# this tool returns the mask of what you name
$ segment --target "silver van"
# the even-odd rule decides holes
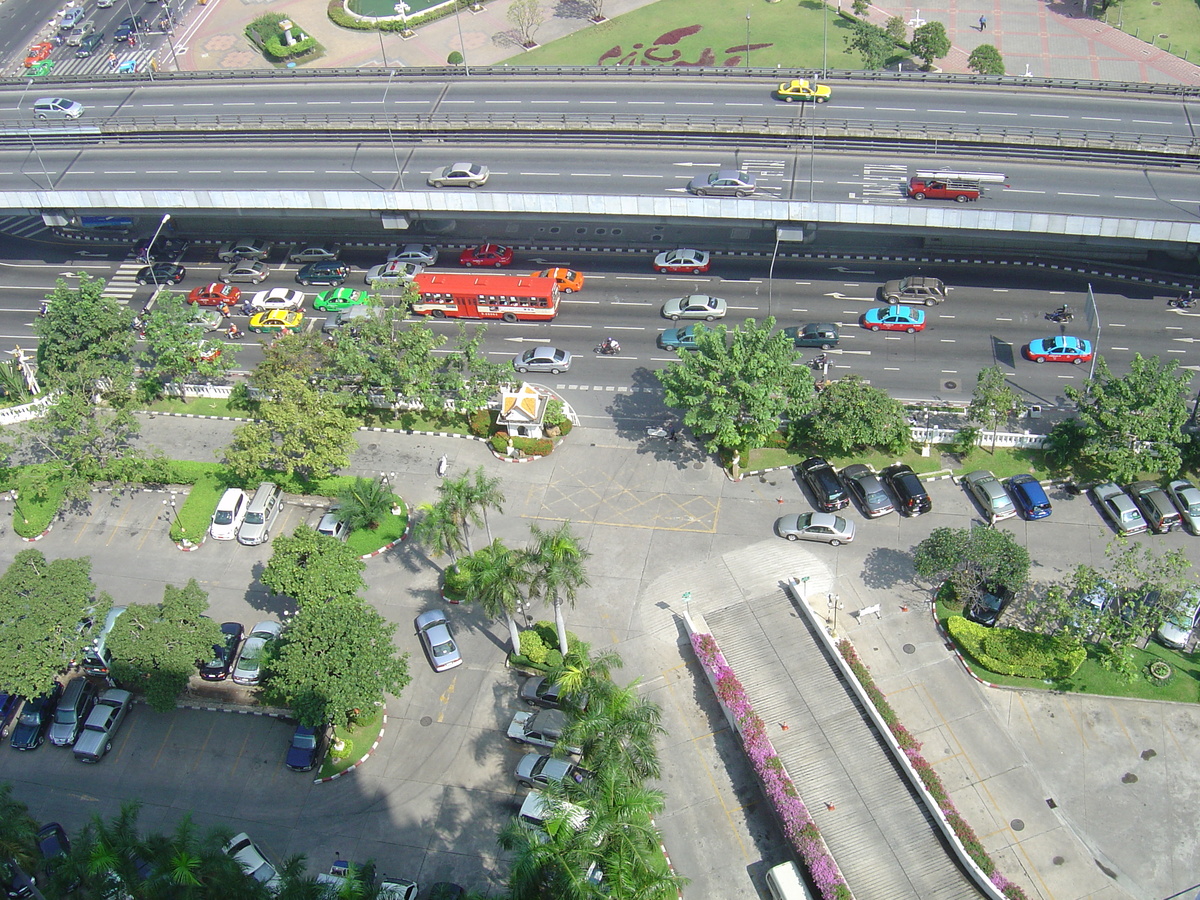
[[[813,896],[808,889],[795,863],[790,861],[771,868],[766,874],[766,881],[772,900],[813,900]]]
[[[75,119],[81,116],[85,109],[83,105],[75,101],[64,98],[42,98],[35,101],[33,107],[35,116],[40,119],[58,118],[63,119]]]
[[[275,483],[265,482],[259,485],[248,505],[245,517],[237,532],[237,542],[246,545],[256,545],[266,542],[270,539],[270,530],[278,516],[282,505],[282,491]]]

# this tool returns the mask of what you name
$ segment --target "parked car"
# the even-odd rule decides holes
[[[11,731],[10,746],[17,750],[33,750],[39,747],[44,741],[56,707],[63,690],[62,684],[56,681],[48,691],[34,698],[27,700]]]
[[[71,853],[71,843],[65,830],[58,822],[52,822],[41,827],[38,831],[36,837],[39,853],[43,861],[42,867],[47,873],[51,873]],[[70,892],[77,889],[79,885],[76,881],[73,886],[66,886]]]
[[[176,263],[164,262],[146,266],[139,270],[134,279],[140,284],[177,284],[185,278],[187,271],[185,267]]]
[[[531,273],[531,277],[547,277],[555,279],[560,291],[564,293],[572,293],[582,290],[585,279],[583,273],[563,267],[555,267]]]
[[[535,372],[557,374],[568,371],[572,361],[572,355],[569,351],[549,346],[539,346],[525,351],[513,358],[513,365],[516,371],[520,373]]]
[[[864,514],[869,518],[875,518],[894,512],[894,505],[881,480],[871,467],[864,464],[853,464],[843,468],[840,473],[840,477],[847,488],[856,498]]]
[[[239,488],[229,488],[224,493],[218,503],[209,529],[210,535],[214,540],[232,540],[236,537],[236,533],[245,516],[248,500],[247,494]]]
[[[1092,494],[1103,515],[1107,517],[1119,533],[1126,536],[1146,532],[1148,527],[1140,511],[1131,499],[1115,483],[1108,482],[1099,484],[1092,488]]]
[[[112,688],[101,693],[74,745],[74,755],[77,760],[88,763],[98,762],[111,750],[113,736],[126,716],[132,701],[132,694],[128,691]]]
[[[446,616],[439,610],[430,610],[416,617],[414,624],[418,636],[435,672],[441,672],[461,665],[463,661],[461,654],[453,638]]]
[[[1187,529],[1192,535],[1200,535],[1200,491],[1190,482],[1184,479],[1178,479],[1170,482],[1167,487],[1167,492],[1181,514],[1181,518]]]
[[[467,186],[473,188],[477,188],[487,183],[490,175],[488,167],[480,164],[461,162],[439,167],[431,172],[427,180],[428,185],[436,187],[457,186]]]
[[[810,457],[795,467],[797,473],[809,487],[818,509],[824,512],[833,512],[844,508],[849,505],[849,497],[842,482],[831,465],[823,457]]]
[[[889,331],[901,331],[911,334],[925,329],[925,314],[923,310],[905,306],[894,305],[869,310],[861,319],[862,326],[874,332],[882,330]]]
[[[940,279],[926,276],[910,276],[905,278],[887,281],[881,290],[881,297],[888,304],[918,305],[933,306],[946,300],[946,287]]]
[[[220,625],[222,636],[221,642],[213,645],[213,657],[199,666],[199,670],[201,678],[208,681],[223,681],[228,678],[244,634],[244,630],[240,623],[234,622],[225,622]]]
[[[932,508],[931,498],[919,478],[907,464],[898,463],[884,469],[881,474],[885,482],[891,489],[897,498],[901,512],[907,516],[917,516],[929,512]]]
[[[1166,492],[1156,483],[1149,481],[1139,481],[1127,486],[1126,491],[1138,507],[1150,528],[1156,533],[1161,534],[1170,532],[1182,522],[1181,514],[1171,501]]]
[[[519,761],[514,774],[518,784],[532,788],[543,787],[551,782],[569,780],[582,783],[591,773],[580,767],[573,761],[535,752],[531,752],[523,755]]]
[[[351,270],[350,266],[335,260],[328,260],[304,264],[298,271],[296,277],[297,282],[303,285],[317,284],[322,285],[341,285],[349,275]]]
[[[6,735],[14,717],[22,702],[21,697],[16,694],[0,693],[0,736]]]
[[[234,282],[259,284],[270,276],[267,268],[262,262],[254,260],[236,260],[220,275],[220,280],[226,284]]]
[[[709,270],[711,261],[710,252],[684,248],[658,253],[653,263],[655,271],[662,273],[685,273],[700,274]]]
[[[1195,628],[1200,622],[1200,590],[1193,589],[1186,592],[1179,600],[1174,609],[1165,614],[1162,622],[1156,630],[1154,636],[1162,644],[1173,649],[1185,649]]]
[[[236,684],[256,686],[262,678],[262,669],[270,645],[279,638],[282,632],[282,624],[271,620],[266,620],[256,624],[242,645],[242,649],[232,673],[232,679]]]
[[[302,307],[305,296],[304,292],[285,288],[277,287],[256,292],[250,300],[249,305],[256,311],[286,310],[291,311],[297,310]]]
[[[324,757],[330,738],[330,730],[328,726],[317,727],[302,725],[297,725],[290,742],[285,759],[285,766],[294,771],[309,772],[318,765]]]
[[[271,245],[267,242],[259,239],[249,238],[241,238],[235,241],[226,244],[218,251],[218,258],[224,262],[231,262],[235,260],[247,260],[258,261],[266,259],[270,255]]]
[[[663,305],[662,316],[676,321],[681,318],[692,319],[703,319],[709,321],[725,317],[727,310],[726,300],[701,294],[693,294],[669,300]]]
[[[775,530],[778,535],[791,541],[804,540],[825,542],[835,546],[853,541],[856,530],[855,524],[845,518],[828,513],[816,512],[807,512],[782,516],[775,522]]]
[[[224,847],[224,853],[236,860],[246,874],[266,887],[269,891],[274,892],[281,886],[282,880],[276,869],[245,832],[235,835]]]
[[[990,521],[994,522],[1017,516],[1017,509],[1001,483],[990,470],[976,470],[964,476],[962,482],[974,497]]]
[[[1032,520],[1048,517],[1052,514],[1052,506],[1039,481],[1030,474],[1022,473],[1009,478],[1006,483],[1015,504],[1025,518]]]
[[[825,350],[830,350],[837,346],[840,340],[839,330],[835,324],[823,323],[810,323],[800,326],[793,326],[784,328],[783,333],[792,339],[795,347],[800,348],[819,348]]]
[[[289,260],[293,262],[304,263],[319,262],[337,260],[341,248],[337,245],[324,242],[298,243],[289,254]]]
[[[507,736],[516,743],[552,749],[557,745],[565,730],[567,722],[565,714],[562,710],[545,709],[535,712],[523,711],[515,713],[507,729]],[[577,755],[582,751],[578,747],[565,747],[566,753]]]
[[[413,243],[394,248],[388,255],[388,261],[410,262],[423,266],[430,266],[435,265],[438,259],[438,249],[430,245]]]
[[[317,533],[342,541],[346,540],[349,534],[349,527],[347,523],[340,520],[339,515],[340,507],[334,506],[321,517],[316,528]]]
[[[49,741],[54,746],[64,747],[73,745],[78,735],[95,704],[98,691],[96,685],[85,677],[77,677],[68,682],[56,706],[48,734]]]
[[[974,602],[968,604],[964,612],[965,618],[988,627],[994,627],[1005,609],[1011,602],[1014,596],[1011,590],[1002,586],[985,587],[980,595]]]
[[[549,709],[558,709],[564,706],[581,711],[586,709],[589,697],[585,694],[567,698],[562,697],[560,693],[560,686],[555,682],[544,676],[534,676],[525,679],[519,690],[519,699],[531,706],[538,706]]]
[[[513,248],[492,244],[483,244],[478,246],[468,248],[462,251],[459,258],[460,265],[468,267],[481,266],[492,266],[497,268],[510,266],[513,261]]]
[[[731,196],[741,198],[752,195],[756,190],[756,177],[751,173],[734,169],[727,169],[714,172],[698,175],[689,182],[687,189],[698,196]]]

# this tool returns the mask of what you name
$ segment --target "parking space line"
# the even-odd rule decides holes
[[[173,731],[175,724],[179,717],[174,715],[170,720],[167,729],[160,742],[160,747],[155,755],[153,768],[157,769],[163,752],[168,749],[170,735]]]
[[[121,510],[121,514],[118,520],[112,527],[110,535],[105,542],[105,546],[111,546],[112,542],[119,536],[123,536],[122,525],[128,516],[134,504],[134,497],[137,495],[132,495],[126,498],[127,502]],[[112,495],[110,495],[110,507],[111,505]],[[147,535],[151,529],[146,529]]]

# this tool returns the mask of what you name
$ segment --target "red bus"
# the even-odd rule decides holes
[[[412,306],[413,313],[441,318],[454,317],[497,319],[507,322],[524,321],[549,321],[557,315],[559,304],[559,291],[556,279],[549,277],[475,274],[477,273],[422,273],[415,276],[415,284],[420,298]]]

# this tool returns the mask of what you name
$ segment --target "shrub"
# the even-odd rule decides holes
[[[1086,651],[1080,638],[1060,634],[1051,636],[1004,627],[989,628],[959,616],[952,616],[947,619],[947,630],[954,641],[971,657],[990,671],[1019,677],[1060,679],[1072,676],[1086,658]]]
[[[553,441],[547,438],[531,438],[518,436],[512,438],[512,442],[515,447],[526,455],[535,456],[545,456],[550,454],[553,450],[554,446]]]
[[[485,408],[474,411],[470,416],[468,420],[468,433],[477,437],[486,437],[493,429],[495,413]]]
[[[316,39],[310,36],[305,37],[290,45],[284,46],[281,35],[269,38],[262,49],[267,56],[274,60],[281,60],[294,59],[305,55],[313,51],[317,46]]]
[[[341,0],[330,0],[327,6],[327,16],[335,24],[347,28],[357,30],[375,30],[375,25],[373,21],[362,20],[353,16],[346,11]]]
[[[510,439],[508,434],[504,432],[497,432],[490,440],[491,447],[497,454],[506,454],[510,443]]]
[[[536,665],[545,666],[549,649],[545,642],[535,629],[526,629],[520,633],[519,650],[520,655]]]

